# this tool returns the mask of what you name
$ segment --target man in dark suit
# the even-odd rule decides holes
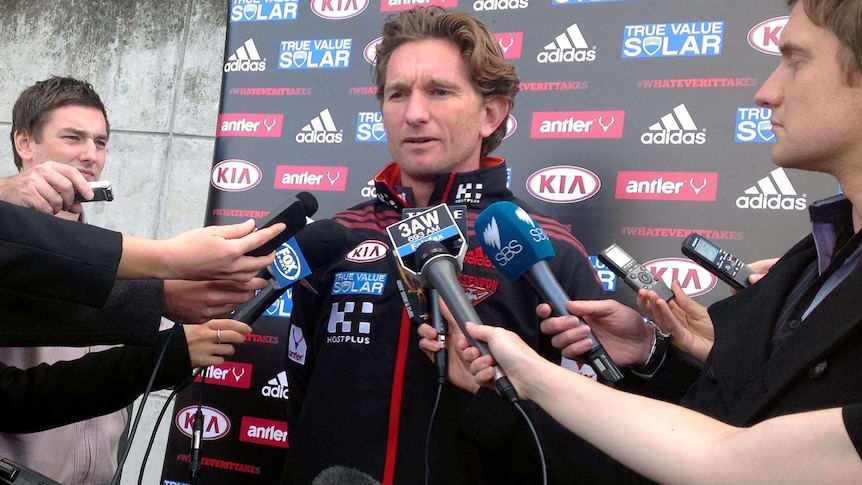
[[[638,305],[658,326],[645,325],[639,313],[613,300],[568,302],[568,311],[585,318],[589,326],[578,327],[576,317],[550,317],[547,304],[539,307],[543,331],[552,335],[566,357],[579,358],[591,347],[585,336],[593,330],[617,364],[640,368],[648,381],[624,384],[648,395],[667,382],[680,384],[679,373],[687,365],[666,349],[671,342],[704,364],[679,403],[734,426],[750,426],[771,417],[862,402],[862,266],[862,135],[862,32],[857,21],[862,17],[862,1],[788,0],[792,13],[779,41],[783,60],[754,97],[759,106],[770,108],[776,141],[772,149],[773,162],[782,167],[828,173],[836,178],[844,193],[810,206],[813,233],[795,245],[754,285],[706,309],[686,297],[677,282],[672,286],[676,297],[671,303],[660,300],[654,292],[639,291]],[[556,441],[548,460],[565,462],[563,477],[589,482],[618,483],[638,477],[579,439],[569,436]],[[530,441],[498,430],[496,436],[510,439],[504,447],[494,436],[474,434],[473,440],[507,456],[511,442]],[[482,415],[475,414],[475,430],[482,430]],[[560,461],[552,455],[563,450]]]

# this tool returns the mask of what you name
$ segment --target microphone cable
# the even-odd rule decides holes
[[[119,485],[123,467],[128,457],[138,425],[141,419],[146,402],[154,384],[159,369],[162,363],[171,339],[181,326],[180,324],[175,324],[169,331],[168,337],[160,351],[147,385],[142,395],[139,407],[135,417],[132,423],[126,445],[118,461],[117,468],[111,481],[111,485]]]
[[[177,394],[187,386],[176,386],[167,398],[161,409],[155,422],[154,429],[150,436],[142,461],[141,469],[139,473],[137,484],[140,485],[142,484],[146,465],[154,443],[154,441],[159,429],[160,423],[167,411],[168,407]]]
[[[536,445],[542,476],[542,484],[547,485],[548,481],[547,472],[547,467],[543,449],[540,442],[538,434],[531,420],[521,405],[519,401],[515,401],[512,403],[524,419],[530,431],[532,437]]]
[[[435,289],[431,289],[429,293],[429,302],[431,322],[438,333],[438,337],[443,345],[440,351],[437,352],[434,357],[438,373],[438,379],[437,392],[429,422],[426,438],[425,451],[425,484],[430,485],[430,454],[431,438],[442,394],[443,387],[446,380],[448,354],[446,346],[446,325],[440,312],[438,293]]]

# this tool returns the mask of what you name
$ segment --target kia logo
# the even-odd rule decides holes
[[[318,16],[327,19],[336,20],[340,20],[354,17],[362,13],[367,7],[370,0],[311,0],[311,10]]]
[[[345,258],[348,261],[358,263],[366,263],[376,261],[384,258],[387,256],[389,249],[387,245],[379,241],[373,240],[366,240],[361,243],[352,250],[348,252]]]
[[[202,439],[207,440],[215,440],[224,437],[229,431],[231,426],[228,417],[222,412],[214,408],[207,406],[201,406],[203,418],[203,430]],[[193,405],[182,409],[176,414],[175,423],[178,429],[188,437],[192,437],[193,433],[194,418],[197,410],[198,405]]]
[[[652,260],[643,265],[670,288],[673,281],[678,281],[686,295],[693,297],[705,294],[712,290],[717,284],[717,277],[688,258],[664,258]]]
[[[553,166],[536,171],[527,179],[526,188],[535,198],[552,203],[569,203],[583,201],[597,194],[601,186],[601,182],[598,176],[590,171],[579,167],[569,166]]]
[[[516,118],[512,114],[508,114],[506,121],[506,131],[503,139],[510,137],[517,129],[518,123]]]
[[[216,188],[223,191],[236,192],[248,190],[256,186],[261,181],[262,173],[260,169],[254,164],[244,160],[232,159],[222,161],[213,166],[211,177],[211,184]]]
[[[376,48],[378,44],[382,42],[383,39],[382,36],[373,40],[366,45],[363,51],[363,55],[366,61],[373,66],[376,65]]]
[[[754,26],[748,33],[748,42],[754,49],[767,54],[776,55],[780,55],[779,44],[780,35],[789,18],[787,15],[766,20]]]

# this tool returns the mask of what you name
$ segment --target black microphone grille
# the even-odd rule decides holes
[[[312,481],[311,485],[380,485],[380,482],[376,480],[367,474],[357,469],[336,465],[328,468],[324,470]]]
[[[310,193],[306,191],[303,191],[296,194],[296,198],[299,200],[303,207],[306,216],[309,217],[313,216],[317,211],[319,206],[316,198]]]
[[[310,268],[316,269],[330,262],[347,250],[347,228],[331,219],[322,219],[309,224],[295,235],[297,244],[300,248],[308,263]]]
[[[449,255],[449,252],[443,244],[437,241],[426,241],[418,246],[414,255],[415,264],[419,268],[421,268],[433,257],[440,254],[445,254]]]

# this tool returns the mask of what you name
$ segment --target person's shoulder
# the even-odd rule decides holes
[[[360,231],[368,231],[379,234],[386,235],[386,227],[401,220],[399,212],[389,209],[373,200],[368,200],[339,212],[333,216],[333,220],[346,227],[351,230]]]

